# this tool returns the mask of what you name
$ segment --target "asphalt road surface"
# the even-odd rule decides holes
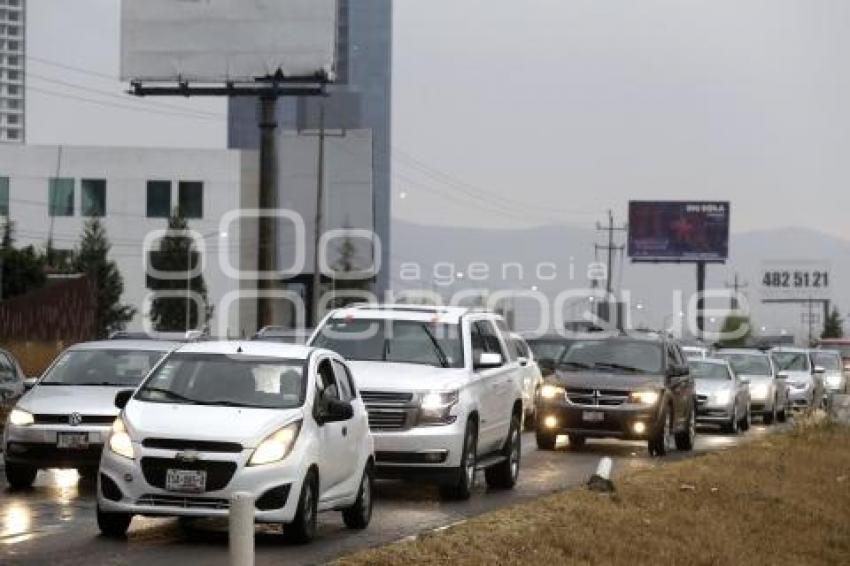
[[[206,565],[229,564],[226,522],[197,521],[185,526],[176,520],[135,518],[126,541],[109,540],[100,536],[96,525],[94,484],[78,478],[76,471],[52,470],[40,473],[34,489],[23,492],[10,491],[0,479],[0,564],[41,564],[60,565],[141,564],[145,566],[202,564]],[[259,526],[256,541],[256,564],[308,564],[323,563],[360,549],[384,544],[455,523],[488,511],[582,484],[593,473],[601,456],[612,456],[615,470],[649,468],[686,456],[675,453],[662,460],[650,459],[644,444],[607,441],[590,441],[582,451],[571,451],[561,441],[554,452],[537,451],[532,434],[525,434],[520,480],[515,490],[506,492],[488,492],[479,477],[477,490],[469,502],[441,502],[435,488],[400,482],[378,482],[373,520],[368,530],[359,532],[346,530],[338,513],[322,514],[318,539],[309,546],[293,546],[283,540],[277,527]],[[695,454],[731,447],[768,433],[765,427],[755,424],[746,435],[732,436],[699,431]]]

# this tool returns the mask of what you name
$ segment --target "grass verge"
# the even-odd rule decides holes
[[[617,479],[617,493],[612,496],[594,493],[580,488],[481,516],[444,532],[425,535],[418,539],[369,550],[339,560],[344,565],[446,564],[570,564],[593,565],[677,564],[690,565],[749,564],[850,564],[850,429],[823,423],[801,426],[789,434],[771,436],[745,446],[676,463],[654,470],[627,474]]]

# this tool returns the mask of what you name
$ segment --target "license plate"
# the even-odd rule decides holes
[[[190,493],[201,493],[205,491],[206,487],[206,471],[169,469],[168,468],[166,478],[166,490],[171,491]]]
[[[604,421],[605,415],[603,412],[593,411],[583,411],[583,420],[589,422],[599,422]]]
[[[59,449],[80,450],[86,450],[89,446],[89,437],[88,433],[58,433],[57,442],[57,446]]]

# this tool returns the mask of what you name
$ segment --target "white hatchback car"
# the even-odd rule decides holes
[[[305,543],[314,537],[318,511],[341,510],[347,527],[361,529],[368,525],[372,512],[373,448],[366,412],[345,361],[335,353],[301,346],[256,342],[212,342],[187,345],[167,356],[135,392],[121,392],[115,404],[123,407],[102,456],[98,485],[97,521],[103,534],[123,537],[134,515],[201,517],[227,517],[231,495],[242,491],[254,496],[256,522],[284,524],[288,538]]]

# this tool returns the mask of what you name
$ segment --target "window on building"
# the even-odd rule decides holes
[[[11,114],[6,117],[8,125],[15,125],[19,124],[19,116],[17,115]]]
[[[19,139],[20,133],[20,131],[15,129],[8,129],[7,134],[7,138],[10,140],[15,140]]]
[[[171,211],[171,181],[147,181],[147,217],[152,218],[169,218]]]
[[[181,181],[179,184],[179,209],[183,218],[194,219],[199,219],[203,217],[203,182]]]
[[[9,216],[9,203],[10,193],[9,189],[10,185],[9,177],[0,177],[0,216],[7,217]]]
[[[83,179],[81,182],[81,212],[83,216],[90,217],[103,217],[106,213],[106,181],[101,179]]]
[[[55,217],[74,216],[74,179],[66,178],[51,178],[49,181],[49,193],[48,197],[49,209],[49,215]]]

